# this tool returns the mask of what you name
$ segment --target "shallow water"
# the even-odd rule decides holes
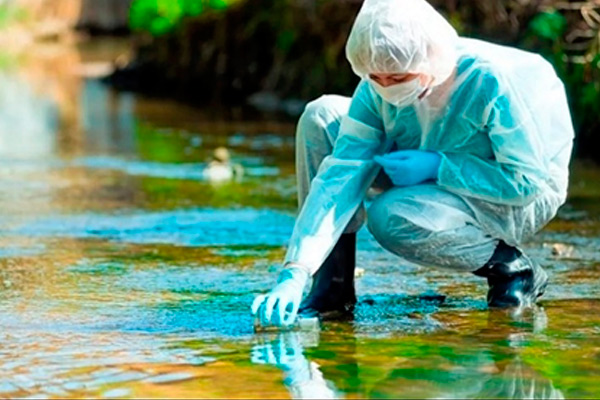
[[[364,229],[359,235],[358,261],[365,274],[357,280],[359,302],[353,322],[324,324],[320,331],[254,334],[248,308],[254,297],[272,286],[294,221],[293,124],[255,116],[242,110],[196,109],[172,102],[113,92],[97,80],[77,76],[78,67],[123,52],[122,43],[104,41],[74,49],[54,48],[0,68],[0,338],[0,397],[280,397],[593,398],[600,397],[600,312],[600,170],[580,162],[574,169],[571,197],[557,219],[525,247],[548,268],[552,283],[539,307],[519,313],[485,309],[485,284],[477,277],[418,267],[398,259],[382,250]],[[204,173],[215,148],[225,145],[246,173],[229,182],[211,182]]]

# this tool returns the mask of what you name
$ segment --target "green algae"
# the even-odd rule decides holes
[[[293,123],[215,116],[212,109],[200,110],[163,100],[134,98],[132,130],[91,134],[83,125],[72,129],[82,136],[57,141],[54,153],[18,162],[4,161],[1,172],[0,218],[5,222],[0,230],[0,301],[0,397],[83,397],[280,398],[296,396],[310,386],[321,396],[396,398],[444,397],[519,398],[530,392],[540,397],[597,398],[600,354],[598,305],[600,276],[598,245],[600,230],[600,170],[587,164],[574,163],[569,204],[527,248],[548,266],[552,282],[539,308],[521,313],[486,310],[484,281],[475,277],[406,264],[377,246],[365,230],[359,234],[359,261],[366,274],[357,280],[359,300],[354,321],[323,324],[320,331],[254,335],[249,308],[254,296],[272,287],[281,265],[297,202],[294,187]],[[204,164],[218,146],[228,146],[235,160],[249,168],[265,168],[278,174],[248,174],[238,181],[216,184],[171,171],[179,166]],[[74,146],[99,137],[109,143],[101,149]],[[554,243],[573,247],[572,253],[552,254]],[[256,240],[249,244],[239,244],[239,231]],[[270,221],[286,225],[265,235]],[[100,103],[105,100],[101,87],[93,87]],[[79,100],[56,106],[68,109]],[[87,59],[99,51],[88,48]],[[218,238],[195,237],[220,233]],[[247,218],[242,232],[240,216]],[[186,225],[193,217],[198,225]]]
[[[261,371],[265,374],[278,374],[269,366],[277,366],[288,390],[298,390],[290,381],[302,378],[303,364],[315,366],[325,380],[346,398],[521,398],[531,391],[539,398],[597,398],[599,393],[595,381],[600,371],[596,360],[600,351],[600,342],[591,336],[591,329],[598,329],[600,321],[596,315],[589,317],[588,313],[599,305],[596,300],[585,301],[572,300],[545,303],[543,307],[517,315],[502,311],[441,311],[432,316],[443,322],[443,327],[429,334],[415,334],[399,332],[390,338],[374,338],[367,334],[353,332],[352,323],[325,325],[315,341],[314,334],[303,342],[303,333],[259,336],[253,342],[201,341],[181,342],[182,346],[198,349],[209,348],[212,357],[233,362],[232,373],[238,374],[250,367],[243,355],[250,351],[255,364],[254,371],[247,370],[244,375]],[[230,392],[232,396],[245,390],[241,388]],[[312,381],[305,377],[305,385]]]

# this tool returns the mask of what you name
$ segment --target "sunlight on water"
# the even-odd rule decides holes
[[[365,229],[359,233],[357,261],[366,273],[356,280],[359,299],[353,322],[325,324],[318,330],[254,334],[249,309],[253,297],[273,285],[293,225],[295,209],[293,122],[224,116],[171,102],[114,92],[99,81],[73,75],[67,64],[84,65],[93,52],[70,48],[0,71],[0,375],[0,397],[71,398],[173,397],[278,398],[286,397],[407,398],[599,398],[597,378],[600,373],[600,238],[600,170],[577,164],[570,199],[555,221],[525,247],[546,266],[552,281],[540,307],[520,313],[486,310],[484,282],[478,278],[409,264],[383,251]],[[211,182],[203,171],[215,162],[244,170],[225,182]],[[232,159],[218,160],[218,148],[226,148]]]

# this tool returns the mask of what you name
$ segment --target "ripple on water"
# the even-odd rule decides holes
[[[190,350],[173,347],[173,338],[165,336],[106,333],[70,334],[63,335],[35,332],[28,333],[22,332],[17,340],[11,339],[12,347],[0,353],[0,393],[10,395],[22,392],[35,396],[42,395],[62,396],[95,392],[103,388],[141,381],[164,384],[191,378],[190,372],[176,370],[166,373],[161,366],[182,367],[200,366],[213,361],[213,357],[204,356],[201,349]],[[19,360],[19,364],[11,363],[11,360]]]
[[[81,166],[92,169],[97,169],[116,170],[130,175],[139,176],[144,176],[171,179],[204,180],[206,179],[205,173],[206,163],[170,163],[120,159],[112,157],[86,157],[75,162],[74,166]],[[244,175],[256,177],[276,176],[280,174],[279,167],[271,167],[263,165],[265,160],[246,157],[235,161],[244,162]]]
[[[131,390],[126,388],[115,388],[117,389],[113,389],[103,392],[100,397],[107,398],[120,398],[129,397],[131,394]]]
[[[0,258],[24,257],[23,256],[27,257],[39,255],[43,253],[46,247],[42,244],[39,244],[34,246],[28,247],[14,246],[0,247]]]
[[[23,111],[38,129],[31,135],[31,124],[18,124],[21,136],[35,139],[20,142],[21,146],[5,146],[0,166],[0,266],[0,397],[138,397],[349,397],[466,398],[581,397],[599,398],[600,353],[599,282],[598,172],[585,167],[587,185],[572,184],[572,204],[528,248],[548,265],[552,280],[541,311],[524,314],[488,311],[485,306],[485,283],[472,276],[413,266],[383,251],[364,230],[359,235],[358,264],[367,271],[357,282],[359,300],[354,321],[323,324],[320,331],[253,335],[248,308],[255,294],[271,288],[279,266],[266,266],[264,246],[280,247],[288,242],[293,224],[293,125],[285,129],[290,135],[270,134],[271,128],[255,127],[252,135],[231,133],[250,130],[249,122],[214,121],[208,124],[198,111],[169,102],[117,95],[95,80],[81,82],[81,90],[60,90],[61,81],[73,85],[73,77],[59,68],[35,68],[36,74],[8,74],[0,83],[9,89],[9,111]],[[224,190],[207,190],[201,161],[211,149],[224,143],[241,151],[240,162],[251,179]],[[62,106],[20,77],[34,75],[58,83]],[[176,257],[141,257],[134,249],[136,243],[157,251],[160,244]],[[543,244],[557,242],[575,248],[569,255],[554,257]],[[83,120],[55,125],[56,114]],[[221,207],[165,211],[192,205]],[[264,209],[223,209],[248,204]],[[17,242],[27,236],[46,245]],[[108,154],[104,157],[87,157],[86,150]],[[66,126],[76,127],[70,134],[56,131]],[[203,246],[211,251],[195,252],[193,246]],[[119,252],[106,251],[109,246],[121,247]],[[149,156],[166,162],[144,161]],[[289,215],[271,209],[289,209]],[[83,107],[73,114],[73,105]],[[67,160],[73,154],[85,157]]]
[[[141,212],[133,214],[117,215],[88,214],[51,217],[42,217],[30,222],[26,222],[19,227],[10,230],[0,229],[0,235],[18,235],[32,237],[98,238],[133,243],[161,243],[200,246],[241,245],[283,245],[289,238],[293,224],[293,216],[284,213],[268,210],[246,209],[229,210],[217,209],[192,209],[166,212]],[[2,222],[11,223],[11,218],[5,217]]]

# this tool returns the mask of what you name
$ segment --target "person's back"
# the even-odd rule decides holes
[[[512,47],[503,46],[480,40],[465,38],[458,38],[458,52],[466,57],[473,57],[476,61],[474,68],[488,71],[497,78],[505,93],[510,94],[510,100],[518,102],[520,106],[529,110],[531,119],[518,121],[525,126],[530,122],[536,125],[527,134],[539,134],[538,143],[544,148],[540,153],[544,158],[551,184],[561,199],[561,203],[565,201],[568,182],[568,166],[572,152],[574,133],[565,92],[564,85],[557,75],[552,65],[540,55]]]

